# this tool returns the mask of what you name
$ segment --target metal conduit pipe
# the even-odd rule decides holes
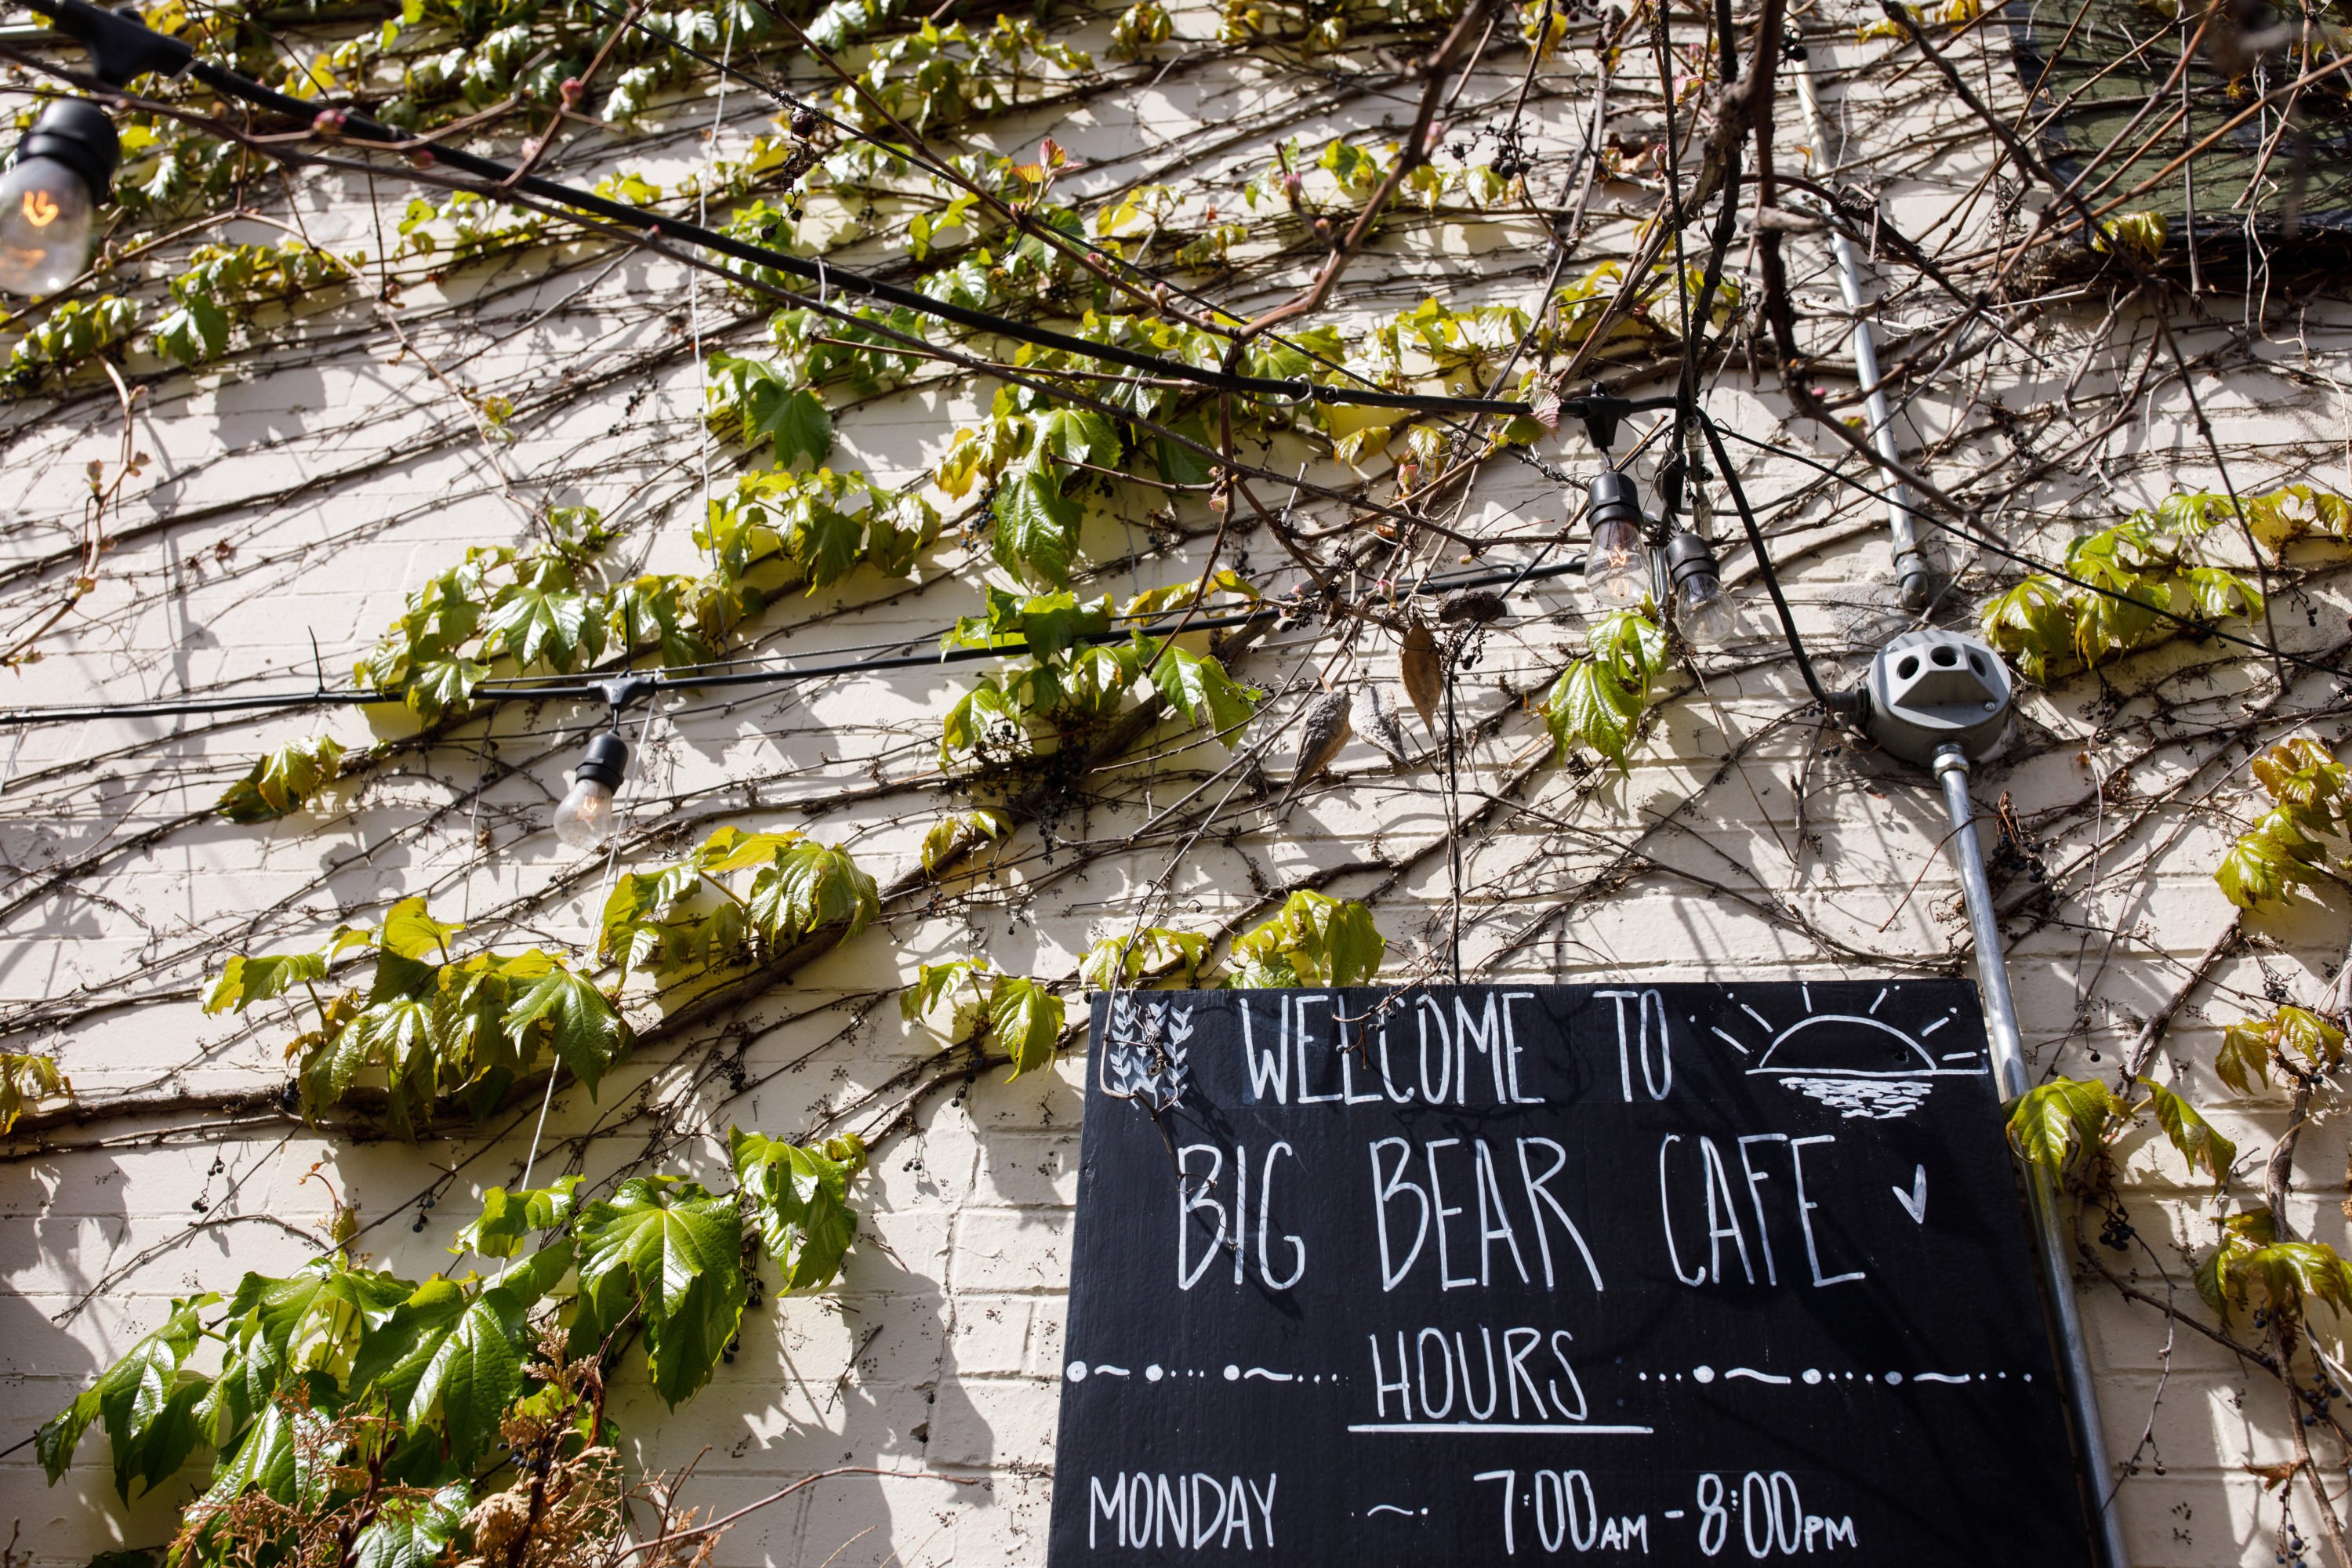
[[[2026,1164],[2024,1173],[2045,1291],[2058,1330],[2068,1401],[2084,1478],[2095,1506],[2095,1550],[2104,1568],[2128,1568],[2129,1559],[2113,1495],[2116,1483],[2105,1443],[2069,1260],[2069,1250],[2048,1174],[2040,1165]],[[1998,1085],[2004,1100],[2014,1099],[2031,1085],[1992,898],[1976,831],[1969,784],[1970,762],[1958,745],[1945,745],[1935,754],[1934,770],[1940,782],[1952,830],[1948,843],[1962,880]]]
[[[1831,223],[1830,232],[1844,301],[1853,321],[1852,349],[1859,382],[1864,393],[1870,437],[1880,456],[1892,465],[1899,460],[1877,359],[1873,328],[1865,317],[1859,269],[1853,246],[1822,202],[1812,203]],[[1903,605],[1916,609],[1927,602],[1930,586],[1929,568],[1918,545],[1910,499],[1902,479],[1890,478],[1887,482],[1887,517],[1895,570]],[[1827,161],[1824,124],[1807,47],[1793,41],[1788,52],[1797,66],[1794,74],[1809,140],[1818,158]]]

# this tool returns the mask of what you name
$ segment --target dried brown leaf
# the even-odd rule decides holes
[[[1406,693],[1428,730],[1433,734],[1436,729],[1436,713],[1442,689],[1442,673],[1437,640],[1428,626],[1416,620],[1408,626],[1400,653],[1400,679]]]

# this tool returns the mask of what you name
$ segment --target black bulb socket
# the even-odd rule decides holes
[[[609,731],[594,735],[572,773],[575,782],[594,782],[609,789],[618,789],[625,776],[630,752],[626,742],[617,733]]]
[[[1694,531],[1676,533],[1668,542],[1664,551],[1669,583],[1677,587],[1688,579],[1702,575],[1719,579],[1719,566],[1710,541]]]
[[[120,160],[120,140],[110,117],[96,104],[78,98],[52,101],[20,142],[16,159],[19,164],[36,158],[47,158],[67,165],[81,177],[98,204],[110,199],[112,179]]]
[[[1597,474],[1588,481],[1588,495],[1591,508],[1588,523],[1594,530],[1613,522],[1623,522],[1639,529],[1643,523],[1638,487],[1631,477],[1612,468]]]

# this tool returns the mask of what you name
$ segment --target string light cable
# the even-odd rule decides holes
[[[1018,657],[1031,649],[1026,637],[1003,636],[981,646],[948,647],[937,652],[879,657],[868,655],[818,663],[745,668],[743,658],[592,679],[549,677],[495,678],[477,684],[467,699],[475,706],[572,700],[604,701],[615,713],[667,691],[687,689],[783,685],[869,673]],[[0,727],[22,729],[47,724],[112,719],[192,716],[295,710],[317,706],[388,706],[400,704],[403,693],[395,689],[328,688],[322,682],[313,689],[250,695],[0,710]],[[1585,570],[1583,555],[1549,564],[1433,578],[1405,591],[1424,597],[1485,588],[1514,589],[1522,583],[1580,574]],[[1229,628],[1282,616],[1291,606],[1284,600],[1263,600],[1244,610],[1191,619],[1186,631]],[[1134,623],[1105,632],[1077,634],[1070,646],[1114,642],[1167,622],[1180,613],[1172,608],[1133,616],[1114,616],[1113,622]],[[883,647],[901,647],[919,639],[908,638]]]
[[[818,284],[821,289],[895,306],[971,330],[1195,384],[1211,391],[1304,403],[1381,407],[1427,414],[1522,416],[1534,412],[1528,401],[1352,388],[1297,378],[1275,378],[1201,367],[967,308],[860,272],[755,245],[678,217],[628,205],[460,149],[425,143],[361,113],[337,110],[336,137],[417,158],[492,184],[500,192],[518,192],[589,214],[630,232],[647,232]],[[316,128],[320,110],[200,57],[190,43],[155,32],[135,17],[109,12],[87,0],[33,0],[33,8],[52,17],[56,27],[85,47],[99,81],[118,89],[140,74],[186,75],[218,92]]]

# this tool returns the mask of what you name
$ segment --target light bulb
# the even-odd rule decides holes
[[[573,784],[551,815],[550,825],[562,845],[576,850],[594,849],[611,838],[614,825],[614,792],[625,775],[629,749],[619,734],[609,731],[593,736],[573,773]]]
[[[89,252],[95,206],[89,185],[79,172],[49,156],[21,160],[0,179],[0,289],[25,298],[54,293],[83,272]]]
[[[95,208],[110,190],[119,159],[119,138],[110,117],[100,106],[84,100],[62,99],[50,102],[18,144],[13,164],[0,179],[0,290],[34,298],[58,291],[83,271],[89,256]]]
[[[1724,646],[1735,634],[1738,619],[1736,606],[1717,576],[1694,574],[1675,586],[1673,605],[1674,622],[1685,640],[1696,647],[1710,648]]]
[[[1638,491],[1631,477],[1614,469],[1605,469],[1589,481],[1591,543],[1586,556],[1585,579],[1598,607],[1605,612],[1637,607],[1650,589],[1650,574]]]
[[[1596,524],[1585,567],[1586,585],[1603,609],[1631,608],[1638,605],[1649,589],[1650,580],[1646,549],[1639,528],[1631,522],[1611,521]]]
[[[610,839],[615,816],[614,790],[597,780],[583,777],[576,782],[551,815],[551,825],[561,843],[578,851],[595,848]]]
[[[1672,584],[1671,599],[1674,625],[1691,646],[1704,648],[1719,647],[1734,635],[1738,620],[1736,605],[1724,589],[1716,556],[1706,536],[1694,531],[1677,533],[1666,546],[1667,574]]]

